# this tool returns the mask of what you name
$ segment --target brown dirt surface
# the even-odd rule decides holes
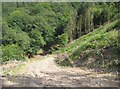
[[[97,72],[93,72],[87,69],[83,69],[74,67],[75,68],[67,67],[61,67],[56,64],[54,60],[55,60],[55,55],[49,55],[41,57],[44,58],[41,60],[39,60],[37,59],[41,56],[36,56],[37,60],[32,61],[26,64],[24,71],[24,72],[21,73],[14,76],[12,75],[3,75],[1,78],[2,81],[3,79],[2,86],[13,87],[41,87],[46,86],[69,87],[118,87],[118,80],[116,80],[117,76],[116,75],[108,74],[102,74]]]

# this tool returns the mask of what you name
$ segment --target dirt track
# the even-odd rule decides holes
[[[4,76],[2,78],[3,82],[3,86],[26,87],[33,87],[50,86],[58,86],[81,87],[116,87],[118,86],[118,82],[114,76],[110,74],[101,74],[96,72],[92,72],[86,69],[74,68],[64,68],[57,66],[55,62],[54,61],[54,56],[50,55],[46,56],[45,56],[43,60],[35,60],[27,64],[26,64],[24,72],[15,76],[10,75]]]

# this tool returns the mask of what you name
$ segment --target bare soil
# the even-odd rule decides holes
[[[28,63],[27,62],[23,72],[20,73],[14,76],[12,75],[3,75],[1,78],[2,81],[3,79],[2,86],[9,87],[42,87],[46,86],[69,87],[118,87],[118,82],[117,77],[116,75],[108,74],[104,74],[96,72],[90,71],[92,70],[78,68],[74,67],[75,68],[67,67],[61,67],[56,64],[54,60],[55,60],[55,55],[46,55],[48,56],[44,56],[42,60],[38,60],[40,56],[37,56],[33,59],[36,59]]]

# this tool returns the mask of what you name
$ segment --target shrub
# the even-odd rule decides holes
[[[7,20],[9,26],[12,27],[18,26],[18,27],[24,31],[28,32],[32,30],[32,28],[33,18],[26,13],[18,10],[16,10],[17,11],[13,11],[11,14],[10,12],[10,15]]]
[[[2,46],[2,53],[3,51],[1,62],[7,61],[18,60],[24,60],[23,53],[24,55],[24,51],[22,50],[21,49],[18,45],[12,44],[13,45]]]
[[[68,41],[69,41],[68,36],[67,34],[63,34],[59,36],[58,37],[59,41],[62,46],[67,45]]]
[[[3,45],[12,44],[16,44],[21,48],[23,49],[21,50],[26,50],[29,46],[30,43],[30,39],[27,33],[22,31],[21,30],[21,29],[17,27],[11,28],[9,28],[5,27],[7,28],[3,27],[3,31],[4,30],[2,34],[3,34]]]
[[[38,46],[42,47],[46,44],[42,36],[40,31],[36,29],[32,30],[34,31],[31,31],[30,35],[32,44],[34,44],[34,46]]]

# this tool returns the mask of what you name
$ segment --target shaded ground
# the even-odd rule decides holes
[[[24,71],[19,74],[15,75],[16,76],[8,75],[4,76],[4,74],[1,78],[3,81],[3,86],[7,86],[28,87],[33,87],[50,86],[68,86],[72,87],[76,86],[83,87],[117,87],[118,85],[118,81],[116,76],[111,74],[102,74],[95,72],[89,71],[91,70],[77,68],[61,67],[57,66],[55,62],[54,63],[55,56],[53,55],[47,55],[49,56],[44,56],[43,60],[35,60],[30,62],[31,63],[26,64]],[[39,56],[35,56],[38,58],[39,59]]]

